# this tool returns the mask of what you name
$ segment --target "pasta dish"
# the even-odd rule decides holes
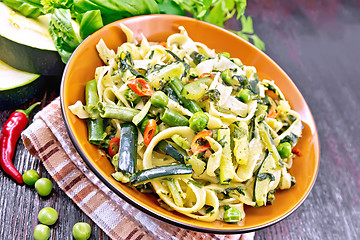
[[[120,25],[128,40],[118,47],[116,52],[108,48],[102,39],[96,47],[104,65],[97,68],[93,80],[87,82],[85,90],[85,104],[80,101],[69,107],[73,114],[86,121],[88,128],[88,140],[102,149],[114,167],[113,178],[120,182],[136,187],[141,192],[155,194],[161,206],[171,211],[175,211],[197,220],[210,222],[218,220],[230,223],[240,222],[245,217],[244,206],[260,207],[272,203],[275,199],[275,191],[289,188],[295,184],[295,179],[288,172],[295,157],[302,153],[296,146],[302,131],[300,115],[292,109],[281,91],[272,80],[259,79],[255,66],[245,66],[239,59],[226,52],[217,53],[202,43],[193,41],[188,35],[184,27],[179,27],[179,32],[171,35],[163,42],[149,42],[143,34],[141,42],[137,42],[132,31],[125,26]]]

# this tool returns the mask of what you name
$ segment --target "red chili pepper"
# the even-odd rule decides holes
[[[109,147],[108,151],[110,156],[113,157],[117,152],[118,154],[119,149],[120,139],[116,137],[115,137],[111,139],[109,143]]]
[[[144,133],[144,143],[147,147],[149,145],[156,131],[157,125],[156,121],[154,119],[150,119],[152,120],[149,120],[146,126]]]
[[[302,153],[300,149],[296,146],[295,145],[292,149],[292,153],[293,153],[300,157],[302,156]]]
[[[156,45],[160,45],[166,48],[167,47],[167,43],[163,41],[161,42],[160,42]]]
[[[213,74],[209,73],[203,73],[197,78],[199,79],[209,76],[214,79],[215,77]]]
[[[151,96],[154,92],[154,91],[148,82],[141,78],[134,78],[136,79],[129,80],[127,83],[130,88],[136,93],[141,96]]]
[[[195,154],[206,151],[206,150],[210,148],[210,144],[209,143],[205,138],[206,136],[211,137],[212,133],[212,132],[208,130],[204,130],[206,131],[199,132],[194,138],[191,144],[191,151]]]
[[[269,118],[273,118],[275,119],[281,115],[281,110],[277,112],[276,111],[275,107],[273,104],[268,113],[268,115],[267,117]]]
[[[22,176],[15,167],[12,162],[13,157],[15,152],[15,147],[18,140],[22,131],[24,130],[28,123],[29,117],[30,112],[39,104],[39,102],[32,105],[26,110],[17,110],[11,114],[9,118],[5,123],[0,134],[0,149],[1,155],[0,164],[3,170],[20,184],[24,183],[23,182]]]

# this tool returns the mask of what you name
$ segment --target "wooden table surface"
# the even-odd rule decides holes
[[[253,16],[255,31],[266,44],[266,53],[279,64],[292,79],[303,95],[311,110],[317,125],[321,147],[320,167],[316,183],[307,199],[298,210],[281,222],[265,229],[256,232],[255,239],[357,239],[360,235],[360,163],[359,159],[360,151],[360,109],[359,105],[360,101],[360,1],[317,0],[290,1],[248,0],[247,15]],[[46,206],[53,206],[59,213],[60,219],[52,228],[52,239],[71,239],[71,228],[77,222],[82,221],[89,222],[92,226],[92,239],[109,239],[55,184],[53,192],[49,198],[41,198],[33,188],[18,185],[0,170],[0,239],[31,239],[33,230],[37,223],[37,215],[40,209]],[[50,177],[38,161],[29,155],[20,140],[18,141],[14,163],[21,173],[32,168],[37,169],[43,177]],[[58,95],[59,81],[53,81],[36,98],[47,104]],[[7,118],[15,109],[0,111],[0,126],[2,126]],[[228,23],[233,27],[237,27],[237,21]],[[27,107],[28,103],[21,107]]]

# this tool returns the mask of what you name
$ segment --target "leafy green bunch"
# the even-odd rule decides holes
[[[36,18],[44,14],[50,14],[49,32],[54,42],[55,46],[61,57],[63,62],[66,63],[77,46],[89,35],[105,25],[114,21],[132,16],[161,13],[163,14],[186,15],[214,24],[221,27],[225,27],[224,23],[231,18],[237,13],[236,18],[241,20],[242,26],[242,30],[238,31],[231,31],[248,41],[251,40],[259,49],[264,50],[266,46],[254,32],[251,17],[245,17],[244,12],[247,4],[246,0],[133,0],[129,1],[125,0],[2,0],[6,5],[19,12],[26,17]]]

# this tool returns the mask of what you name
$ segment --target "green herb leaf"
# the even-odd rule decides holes
[[[39,0],[34,0],[30,1],[24,0],[3,0],[3,3],[14,10],[15,10],[22,14],[23,16],[31,18],[36,18],[43,14],[42,10],[42,6]]]
[[[275,181],[275,176],[273,174],[269,173],[262,173],[258,174],[258,180],[261,181],[262,181],[268,178],[271,180],[269,181]]]
[[[80,27],[80,35],[82,39],[84,39],[91,34],[102,27],[103,27],[103,23],[100,10],[90,10],[92,11],[87,11],[83,16],[81,20]]]

